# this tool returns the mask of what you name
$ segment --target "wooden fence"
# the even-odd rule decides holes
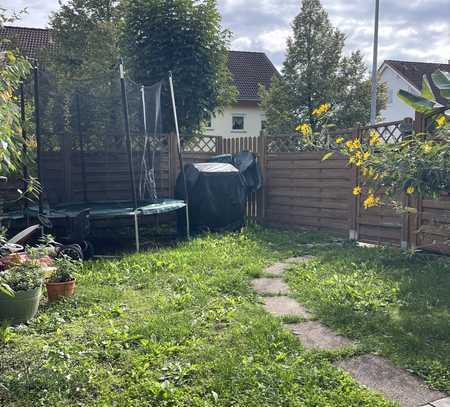
[[[258,156],[264,175],[264,189],[253,197],[247,212],[252,218],[268,225],[286,228],[302,228],[326,231],[352,239],[371,243],[392,244],[406,248],[421,249],[446,253],[450,253],[448,242],[450,235],[450,196],[444,196],[439,200],[435,200],[400,197],[406,203],[417,210],[417,214],[405,215],[388,206],[365,209],[362,204],[363,197],[355,197],[352,193],[353,187],[359,183],[361,176],[357,170],[348,166],[346,158],[337,155],[326,161],[322,160],[324,151],[305,151],[297,136],[287,137],[240,137],[229,139],[208,136],[184,146],[186,162],[197,162],[206,160],[214,154],[231,153],[247,150],[255,152]],[[364,140],[373,131],[377,132],[385,143],[397,143],[404,135],[401,126],[404,121],[398,121],[334,132],[346,138],[357,138]],[[423,123],[416,119],[416,130],[422,131]]]
[[[337,155],[326,161],[322,161],[323,151],[304,151],[298,136],[286,137],[244,137],[228,138],[205,136],[183,142],[184,163],[205,162],[214,155],[250,151],[256,154],[263,173],[264,189],[250,196],[247,205],[247,215],[251,220],[270,225],[288,228],[305,228],[326,231],[362,241],[376,243],[390,243],[400,246],[449,253],[448,239],[450,235],[450,198],[447,194],[439,200],[409,198],[408,205],[417,209],[417,214],[401,215],[392,208],[383,206],[366,210],[362,207],[362,197],[353,197],[352,188],[359,183],[360,175],[357,170],[348,166],[345,158]],[[52,185],[53,193],[52,199],[57,201],[82,200],[85,189],[89,199],[94,200],[114,197],[114,199],[130,199],[130,186],[126,155],[122,153],[103,153],[87,152],[86,176],[83,182],[80,153],[72,152],[69,162],[61,163],[58,153],[44,153],[43,158],[43,176],[45,183]],[[179,168],[175,135],[170,135],[158,153],[155,165],[158,192],[161,197],[173,197]],[[373,131],[377,132],[385,142],[397,142],[403,135],[400,121],[375,126],[350,129],[337,133],[345,138],[359,138],[363,140]],[[142,154],[135,153],[135,170],[138,175]],[[416,118],[416,127],[420,132],[424,124]]]

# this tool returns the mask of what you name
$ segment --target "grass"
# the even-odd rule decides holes
[[[396,363],[424,378],[427,383],[433,387],[450,393],[450,263],[447,258],[423,255],[408,255],[397,250],[384,248],[361,248],[349,244],[342,247],[330,247],[316,252],[317,260],[307,265],[298,265],[288,271],[287,276],[288,282],[295,296],[309,308],[322,321],[346,335],[359,341],[361,349],[382,354]]]
[[[87,263],[77,277],[77,297],[55,305],[42,305],[38,317],[28,326],[1,329],[0,334],[0,405],[9,407],[36,406],[224,406],[258,407],[263,406],[392,406],[380,396],[361,387],[347,375],[331,366],[338,354],[323,352],[306,352],[292,334],[282,328],[282,321],[265,313],[249,286],[250,278],[260,275],[265,266],[276,260],[309,252],[302,243],[323,240],[320,236],[309,234],[292,234],[254,228],[238,234],[208,235],[169,249],[128,256],[119,260]]]

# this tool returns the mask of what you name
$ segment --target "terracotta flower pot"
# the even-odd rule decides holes
[[[73,296],[75,290],[75,286],[76,280],[75,279],[65,282],[46,282],[46,285],[48,297],[48,301],[51,303],[56,301],[62,297],[69,297]]]

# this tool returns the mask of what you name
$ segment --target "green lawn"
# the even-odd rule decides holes
[[[280,406],[391,406],[380,397],[359,386],[347,375],[333,368],[331,362],[343,355],[331,352],[306,352],[292,334],[284,330],[280,321],[264,312],[249,287],[249,280],[260,274],[264,267],[277,259],[308,252],[300,243],[323,240],[320,236],[309,234],[292,234],[253,228],[238,234],[204,236],[174,248],[125,257],[120,260],[88,263],[78,277],[78,290],[75,298],[57,305],[42,306],[37,319],[28,327],[0,330],[0,406],[127,406],[241,406],[245,407]]]
[[[431,386],[450,393],[450,263],[448,258],[421,255],[409,256],[393,249],[355,247],[349,244],[343,247],[335,247],[316,251],[317,261],[305,266],[296,266],[288,272],[288,281],[294,296],[313,310],[318,318],[348,336],[359,340],[362,350],[377,352],[424,378]]]

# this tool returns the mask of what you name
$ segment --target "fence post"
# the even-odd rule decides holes
[[[216,139],[216,154],[218,155],[222,155],[223,153],[223,137],[221,136],[217,136]]]
[[[407,217],[408,219],[408,237],[407,235],[408,243],[408,247],[414,251],[419,245],[419,238],[418,231],[421,226],[421,220],[423,199],[415,195],[410,199],[410,206],[416,210],[416,213],[408,213]],[[416,133],[423,133],[425,130],[425,119],[423,114],[416,112],[414,124],[414,129]]]
[[[261,169],[263,181],[263,185],[262,189],[258,195],[257,208],[257,218],[259,222],[263,223],[265,219],[266,215],[266,203],[268,182],[267,177],[267,141],[267,137],[262,131],[258,140],[258,153],[259,161]]]
[[[360,206],[359,203],[359,196],[355,196],[352,194],[350,209],[350,217],[349,240],[355,241],[359,239],[359,235],[358,218]],[[351,184],[352,182],[352,189],[358,184],[359,180],[359,171],[357,166],[353,166],[352,171]],[[361,139],[361,130],[359,124],[354,128],[352,130],[352,139]]]

